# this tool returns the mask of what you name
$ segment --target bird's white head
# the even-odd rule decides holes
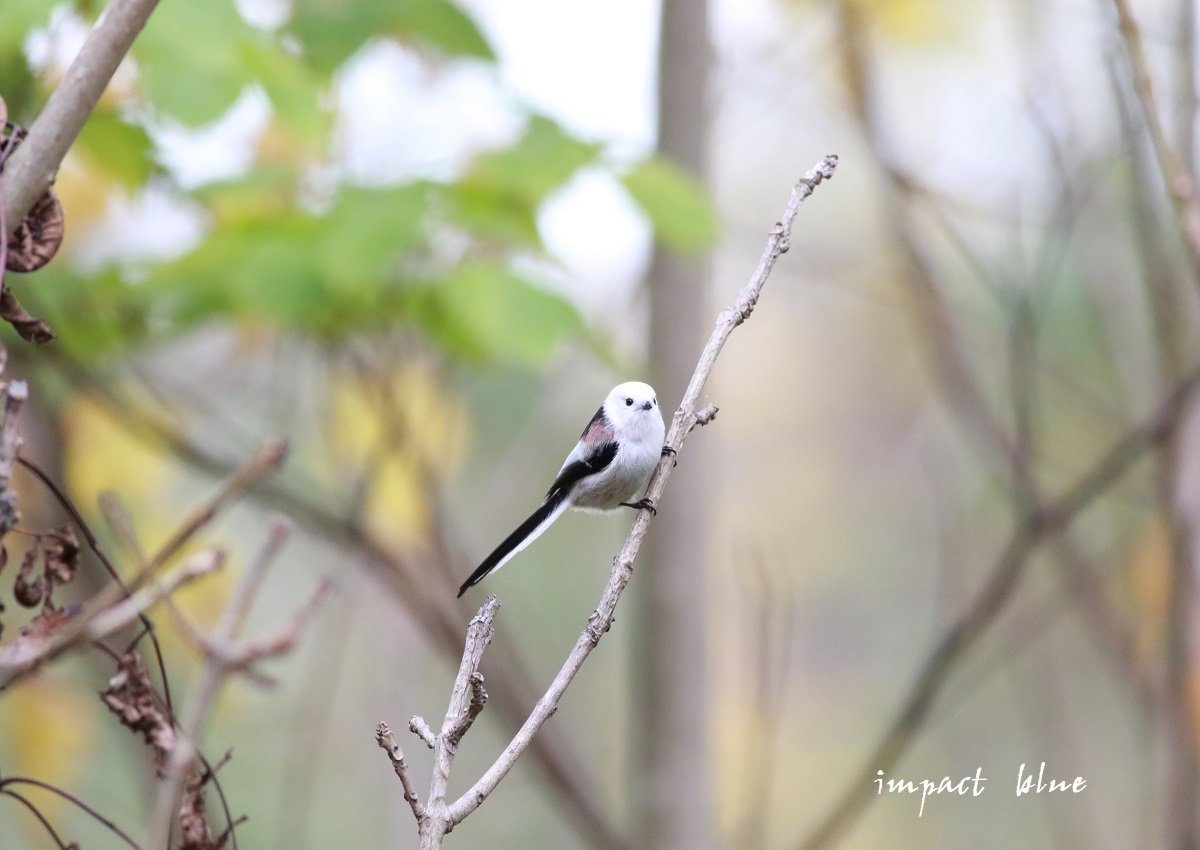
[[[648,437],[658,433],[660,442],[664,427],[662,417],[654,389],[646,383],[633,381],[620,384],[611,390],[604,403],[604,413],[619,433],[631,436]]]

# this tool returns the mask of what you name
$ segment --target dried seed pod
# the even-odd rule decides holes
[[[68,583],[74,578],[79,566],[80,551],[77,539],[69,527],[64,526],[43,535],[41,540],[44,560],[45,574],[50,581],[60,586]]]
[[[31,272],[41,268],[53,258],[61,243],[64,231],[64,216],[62,207],[51,188],[37,201],[18,227],[13,232],[9,241],[6,268],[15,272]]]
[[[30,575],[34,569],[41,548],[35,545],[26,552],[14,582],[13,591],[13,598],[22,606],[28,608],[36,607],[42,600],[47,590],[44,574],[40,571],[34,580],[30,581]]]
[[[29,314],[20,304],[9,288],[5,287],[0,292],[0,319],[11,324],[20,336],[25,340],[39,345],[55,340],[57,336],[49,326],[42,320]],[[3,524],[4,505],[0,502],[0,528]]]

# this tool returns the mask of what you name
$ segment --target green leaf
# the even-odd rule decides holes
[[[125,122],[115,110],[101,106],[92,112],[79,135],[77,144],[95,163],[103,171],[131,190],[140,188],[156,170],[156,165],[152,157],[152,145],[148,134],[143,127]]]
[[[696,180],[676,165],[660,157],[652,157],[643,161],[621,179],[625,188],[650,219],[656,238],[665,246],[681,254],[697,254],[708,248],[715,239],[717,231],[716,214],[704,190]]]
[[[205,206],[221,226],[232,221],[263,218],[271,215],[289,212],[295,208],[301,174],[291,165],[269,164],[260,165],[237,179],[206,184],[194,192],[194,197]]]
[[[284,50],[280,44],[264,35],[241,46],[241,61],[247,72],[262,85],[272,105],[274,113],[280,124],[310,149],[318,149],[326,142],[332,123],[332,116],[320,103],[326,84],[297,57]]]
[[[174,323],[187,327],[223,317],[264,319],[283,326],[302,329],[313,324],[315,315],[324,306],[328,292],[313,260],[317,221],[313,217],[293,211],[257,220],[232,222],[213,231],[196,250],[157,271],[154,281]]]
[[[133,49],[148,96],[156,108],[190,126],[197,126],[216,120],[228,109],[251,80],[244,65],[241,45],[256,35],[237,12],[231,0],[173,0],[160,4],[141,35],[135,40]]]
[[[346,187],[341,190],[333,206],[323,220],[316,251],[319,267],[335,289],[345,291],[356,289],[377,290],[385,283],[392,268],[404,251],[417,243],[422,234],[422,224],[428,209],[428,189],[422,183],[397,188],[385,189]]]
[[[533,115],[522,136],[509,147],[485,153],[476,159],[461,182],[448,184],[441,188],[447,217],[474,235],[506,245],[540,249],[541,242],[536,223],[537,209],[546,197],[561,187],[581,168],[594,161],[601,149],[599,145],[583,142],[566,133],[557,123],[543,116]]]
[[[361,0],[352,4],[341,0],[295,0],[292,18],[288,28],[304,46],[304,60],[326,73],[331,72],[353,55],[370,39],[385,36],[434,48],[448,56],[494,60],[495,56],[483,35],[468,16],[448,0]]]
[[[436,48],[446,55],[494,61],[495,56],[489,44],[471,19],[456,5],[446,0],[400,0],[393,3],[396,16],[394,25],[397,36],[416,39]]]
[[[507,194],[500,194],[488,187],[467,183],[453,183],[443,187],[441,197],[445,204],[445,212],[451,222],[462,227],[475,236],[502,244],[540,249],[542,245],[536,222],[536,208],[523,199]]]
[[[45,99],[45,93],[38,84],[36,76],[30,68],[23,52],[18,44],[8,48],[0,47],[0,79],[3,83],[2,93],[7,109],[9,120],[28,126],[36,115]],[[1,32],[4,24],[0,24]]]
[[[38,0],[5,0],[0,6],[0,52],[19,51],[26,35],[32,28],[46,24],[50,13],[56,4]]]
[[[46,320],[60,337],[53,345],[64,349],[73,356],[94,364],[107,354],[132,349],[151,341],[154,334],[147,321],[150,299],[144,287],[127,283],[117,269],[111,267],[82,275],[66,263],[54,262],[29,276],[30,285],[17,287],[16,294],[30,313]]]
[[[482,361],[496,360],[536,365],[548,358],[565,337],[582,332],[582,320],[569,302],[534,285],[499,265],[483,263],[471,263],[461,267],[441,282],[424,287],[413,294],[409,302],[412,315],[431,338],[457,356]]]
[[[554,190],[560,187],[580,168],[594,160],[601,148],[596,144],[583,142],[566,133],[557,123],[543,116],[535,115],[530,118],[523,137],[509,148],[485,154],[477,159],[469,171],[465,181],[468,186],[489,191],[522,201],[532,209]]]
[[[333,337],[367,332],[391,325],[403,316],[405,305],[397,292],[394,270],[405,251],[421,240],[427,205],[427,188],[420,184],[388,189],[343,187],[328,212],[319,216],[292,210],[264,210],[262,216],[232,216],[221,219],[216,228],[195,251],[156,272],[153,282],[171,323],[181,329],[226,318],[264,321],[291,331]]]

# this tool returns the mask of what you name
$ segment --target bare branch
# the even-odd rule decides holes
[[[28,399],[28,389],[25,381],[13,381],[3,387],[2,418],[0,425],[0,541],[20,518],[16,507],[17,495],[10,487],[14,465],[17,461],[22,442],[18,427],[18,415],[23,403]],[[0,371],[7,357],[6,351],[0,347]]]
[[[651,521],[651,512],[643,511],[639,515],[614,565],[600,601],[561,669],[520,730],[485,774],[463,795],[448,808],[449,826],[459,823],[481,804],[510,770],[548,718],[556,711],[559,700],[588,656],[612,625],[615,607],[632,574],[632,565]],[[696,405],[719,354],[732,331],[751,315],[769,275],[779,257],[790,248],[791,229],[800,206],[823,180],[831,179],[837,166],[837,157],[830,155],[804,176],[795,186],[781,219],[769,233],[766,247],[750,280],[740,291],[731,306],[722,311],[703,351],[667,435],[667,445],[677,452],[698,420]],[[673,466],[672,457],[664,456],[651,479],[645,497],[657,503]]]
[[[1193,277],[1200,281],[1200,204],[1197,200],[1195,183],[1188,172],[1184,161],[1169,138],[1160,112],[1140,29],[1134,16],[1128,0],[1112,0],[1118,16],[1119,27],[1132,69],[1134,87],[1140,101],[1160,170],[1173,205],[1177,223],[1187,249]]]
[[[463,656],[441,731],[436,740],[435,762],[429,795],[429,808],[440,815],[445,808],[445,799],[450,770],[460,742],[483,706],[475,696],[476,689],[481,690],[482,678],[478,671],[483,652],[493,637],[493,622],[501,604],[495,596],[489,596],[469,625]]]
[[[228,677],[236,673],[251,674],[252,679],[263,680],[250,668],[259,660],[284,654],[293,647],[327,590],[327,583],[321,583],[310,599],[281,631],[268,639],[238,642],[243,621],[259,590],[266,570],[273,562],[290,530],[290,523],[277,518],[271,524],[264,542],[242,576],[229,607],[212,635],[201,635],[188,625],[183,632],[192,636],[204,655],[204,664],[195,695],[180,726],[180,733],[171,752],[148,831],[147,847],[165,847],[176,815],[181,815],[181,800],[185,812],[191,813],[193,824],[202,829],[208,828],[202,817],[201,790],[207,779],[205,773],[195,774],[198,749],[218,694]],[[262,452],[250,471],[272,461],[276,453]],[[172,611],[180,621],[186,622],[173,605]],[[228,485],[221,493],[232,493],[236,489]],[[223,500],[219,497],[213,504],[218,506]]]
[[[499,600],[493,595],[488,597],[469,625],[461,662],[440,734],[435,736],[422,718],[412,717],[409,728],[435,751],[431,783],[426,805],[421,806],[411,785],[402,753],[386,723],[380,722],[376,728],[376,741],[388,754],[417,822],[422,850],[441,847],[442,837],[457,823],[449,817],[446,794],[450,771],[460,742],[488,701],[483,686],[483,677],[478,670],[484,651],[494,636],[493,622],[500,606]]]
[[[376,740],[379,746],[386,751],[396,774],[402,784],[405,799],[409,804],[416,819],[420,822],[425,816],[424,808],[421,804],[411,783],[403,753],[395,738],[395,736],[386,723],[381,722],[377,725],[376,734]]]
[[[167,598],[179,588],[220,568],[224,561],[224,553],[217,551],[205,551],[196,554],[158,581],[151,582],[134,594],[114,604],[107,588],[85,604],[83,611],[67,624],[47,635],[37,634],[23,635],[0,649],[0,689],[7,687],[30,673],[43,663],[78,645],[100,640],[130,625],[154,604]]]
[[[409,725],[409,729],[426,744],[429,749],[434,749],[436,745],[436,736],[422,717],[414,716],[410,720]]]
[[[694,427],[707,425],[715,419],[719,409],[715,404],[709,404],[696,413]]]
[[[3,174],[4,216],[10,232],[20,224],[34,204],[50,187],[65,155],[93,110],[116,70],[157,4],[158,0],[110,0],[59,86],[51,95],[41,113],[29,129],[26,139],[7,162]]]
[[[413,717],[409,729],[435,748],[435,761],[428,798],[422,815],[416,813],[421,850],[437,850],[447,834],[485,800],[530,745],[547,719],[556,711],[560,698],[602,636],[611,628],[615,607],[632,576],[632,565],[650,523],[651,511],[641,511],[614,565],[600,601],[560,671],[507,747],[479,780],[453,804],[447,805],[445,796],[450,770],[460,741],[487,701],[478,667],[483,650],[492,638],[492,622],[500,603],[491,595],[470,624],[463,656],[441,733],[435,737],[422,719]],[[764,285],[779,256],[789,249],[792,225],[802,203],[823,180],[832,179],[838,157],[830,155],[801,179],[793,190],[782,217],[770,233],[762,256],[748,283],[739,292],[732,305],[722,312],[704,349],[668,433],[662,457],[647,487],[646,498],[654,503],[660,497],[675,462],[673,458],[694,426],[711,421],[717,410],[712,404],[697,412],[696,405],[717,358],[731,332],[751,315]]]

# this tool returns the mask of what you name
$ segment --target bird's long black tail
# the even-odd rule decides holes
[[[549,527],[568,506],[565,494],[559,491],[552,493],[540,507],[490,553],[459,589],[457,596],[461,597],[467,589],[477,584],[486,576],[499,569],[512,557],[524,548]]]

